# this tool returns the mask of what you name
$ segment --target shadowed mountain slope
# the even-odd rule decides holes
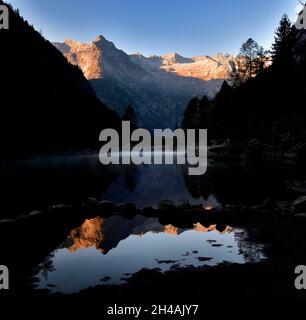
[[[7,157],[42,152],[52,152],[74,148],[92,148],[97,146],[99,133],[104,127],[116,127],[120,123],[117,115],[100,102],[91,86],[77,66],[71,65],[53,45],[45,39],[16,12],[9,5],[10,19],[9,30],[0,30],[0,37],[1,49],[0,53],[1,67],[1,104],[2,110],[1,141],[2,155]]]
[[[80,67],[86,77],[91,83],[99,98],[111,108],[122,116],[128,105],[132,105],[135,111],[140,125],[149,128],[175,128],[181,120],[184,107],[191,98],[195,96],[201,97],[205,94],[211,98],[218,92],[224,79],[230,79],[235,68],[237,58],[227,55],[218,55],[212,58],[204,56],[190,58],[186,58],[174,53],[158,56],[145,57],[140,54],[128,55],[102,36],[98,36],[96,40],[89,44],[85,44],[72,40],[67,40],[63,43],[53,43],[64,54],[68,61]]]

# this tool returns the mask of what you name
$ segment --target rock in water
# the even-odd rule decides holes
[[[302,196],[300,197],[293,202],[293,206],[295,207],[296,211],[302,212],[300,211],[306,210],[306,196]]]

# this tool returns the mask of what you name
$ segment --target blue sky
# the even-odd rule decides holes
[[[145,55],[176,52],[189,57],[196,55],[210,55],[220,52],[237,54],[241,45],[247,38],[252,37],[267,49],[269,49],[274,37],[274,32],[283,13],[287,13],[291,19],[296,19],[296,11],[299,3],[297,0],[180,0],[77,0],[8,0],[15,8],[19,8],[22,15],[38,30],[42,29],[44,36],[51,41],[62,41],[67,38],[89,43],[100,34],[104,36],[118,47],[128,53],[140,52]]]

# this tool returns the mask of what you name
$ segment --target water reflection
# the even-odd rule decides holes
[[[151,269],[158,268],[163,272],[175,268],[192,266],[197,267],[205,265],[213,266],[225,261],[237,263],[255,262],[263,258],[260,246],[247,242],[245,230],[235,229],[228,226],[221,229],[214,225],[206,227],[198,223],[188,229],[182,229],[170,224],[162,226],[157,218],[146,218],[142,216],[137,216],[129,220],[116,215],[108,218],[97,217],[92,219],[86,219],[83,224],[71,231],[62,245],[54,250],[46,260],[40,265],[36,274],[38,278],[37,288],[47,288],[54,292],[70,293],[101,284],[122,284],[133,274],[144,268]],[[243,252],[247,243],[247,255]],[[244,245],[240,244],[242,238]]]
[[[73,253],[79,249],[84,248],[88,248],[92,247],[98,249],[103,253],[104,249],[100,249],[100,244],[104,242],[105,238],[102,229],[102,225],[104,220],[100,217],[95,218],[90,220],[86,219],[84,223],[80,227],[73,229],[70,233],[67,238],[68,244],[71,240],[72,244],[68,248],[69,251]]]
[[[94,197],[100,200],[110,200],[116,202],[133,202],[140,208],[147,206],[155,206],[163,199],[171,200],[176,204],[184,200],[194,204],[204,204],[215,207],[220,204],[233,203],[259,204],[263,202],[267,197],[284,199],[288,197],[284,181],[292,179],[291,174],[302,180],[305,175],[305,170],[294,172],[276,166],[270,167],[260,163],[251,165],[210,163],[207,172],[204,176],[188,176],[188,166],[180,165],[147,165],[137,166],[131,165],[117,166],[113,165],[105,167],[99,161],[97,154],[75,154],[49,157],[40,157],[2,164],[3,180],[3,209],[2,216],[8,209],[11,215],[27,214],[33,210],[44,210],[50,206],[62,203],[77,203],[85,201],[87,197]]]
[[[182,173],[182,166],[176,165],[154,165],[150,166],[143,165],[138,167],[132,166],[124,167],[122,173],[115,181],[110,184],[105,193],[102,194],[102,199],[106,200],[110,200],[116,203],[121,202],[130,202],[135,203],[137,207],[142,208],[148,206],[156,206],[161,200],[165,199],[170,200],[177,204],[183,201],[188,201],[193,204],[203,204],[207,203],[215,207],[218,206],[218,201],[213,195],[209,195],[205,198],[200,195],[195,196],[189,191],[188,187],[185,183]]]

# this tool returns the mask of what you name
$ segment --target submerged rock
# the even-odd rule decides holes
[[[172,264],[178,262],[175,260],[162,260],[156,259],[157,263],[160,264]]]
[[[136,211],[136,205],[133,203],[122,203],[115,205],[114,210],[115,208],[115,211],[122,213],[131,213]]]
[[[296,211],[302,211],[300,210],[306,211],[306,196],[302,196],[300,197],[293,202],[293,206],[295,207]]]
[[[190,201],[185,201],[185,200],[177,207],[180,209],[184,210],[188,210],[193,207],[191,205],[189,202]]]
[[[301,194],[300,195],[306,194],[306,181],[286,181],[286,186],[287,190],[297,194],[297,195]]]
[[[161,209],[166,209],[173,208],[174,206],[174,205],[173,201],[169,200],[161,200],[158,205],[158,208]]]
[[[29,217],[35,216],[43,214],[43,212],[38,210],[34,210],[29,213]]]
[[[98,203],[99,203],[97,199],[92,197],[89,197],[87,198],[85,203],[89,205],[98,205]]]
[[[58,205],[54,205],[50,207],[49,206],[49,211],[57,210],[66,209],[69,207],[65,204],[56,204]]]
[[[11,219],[4,219],[0,220],[0,225],[2,225],[11,224],[15,222],[15,220]]]
[[[209,261],[213,259],[212,257],[198,257],[198,260],[201,262],[205,262]]]
[[[296,214],[295,217],[300,218],[306,218],[306,213],[298,213],[300,214]]]
[[[97,206],[97,207],[102,209],[105,210],[111,210],[115,207],[114,206],[113,202],[105,200],[101,201],[100,201]]]
[[[105,282],[111,280],[111,277],[107,276],[104,277],[100,279],[101,282]]]

